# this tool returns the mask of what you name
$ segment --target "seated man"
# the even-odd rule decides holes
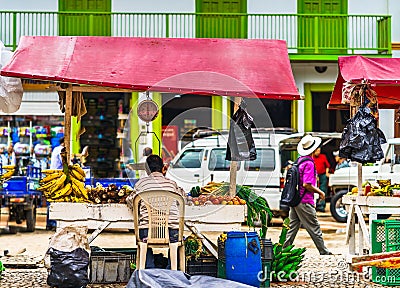
[[[136,193],[153,190],[164,190],[179,194],[184,196],[184,191],[176,183],[176,182],[165,177],[166,169],[161,158],[157,155],[149,155],[146,160],[146,167],[149,173],[148,177],[141,178],[135,185],[134,190],[131,195],[128,196],[126,200],[129,207],[133,209],[133,199]],[[169,224],[170,224],[169,232],[170,242],[173,243],[178,242],[179,220],[178,216],[179,212],[177,205],[173,205],[170,210]],[[148,214],[145,205],[140,205],[139,214],[139,238],[144,242],[146,242],[148,235]],[[154,268],[152,249],[148,249],[146,260],[146,268]]]

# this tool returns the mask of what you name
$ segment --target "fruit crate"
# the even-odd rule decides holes
[[[400,220],[373,220],[371,227],[371,253],[377,253],[395,251],[400,251]],[[380,268],[372,267],[372,281],[379,284],[383,285],[392,286],[396,286],[400,285],[400,269],[392,269]]]
[[[186,273],[193,276],[194,275],[203,275],[208,276],[217,277],[217,259],[213,256],[202,256],[197,259],[198,260],[192,259],[187,261],[186,264]]]
[[[136,249],[107,249],[109,251],[104,251],[105,249],[102,251],[92,251],[90,262],[90,270],[89,277],[90,283],[100,284],[111,283],[127,283],[132,275],[131,263],[135,263],[136,255]],[[118,253],[114,251],[117,250]]]

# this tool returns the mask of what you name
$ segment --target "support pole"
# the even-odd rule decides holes
[[[236,184],[237,172],[238,162],[236,161],[231,161],[230,170],[230,178],[229,195],[232,197],[236,195]],[[233,113],[234,113],[238,110],[240,102],[241,102],[241,97],[234,97],[234,109]]]
[[[68,164],[70,163],[71,159],[72,139],[71,134],[71,125],[72,105],[72,86],[70,83],[68,87],[66,90],[66,101],[65,105],[64,126],[64,143],[67,154],[67,160]]]
[[[362,189],[362,164],[357,162],[357,180],[358,196],[363,196]],[[357,112],[358,111],[358,107],[354,106],[351,106],[350,109],[350,118],[353,118]]]

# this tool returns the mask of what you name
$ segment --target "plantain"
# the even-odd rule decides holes
[[[15,170],[15,165],[3,165],[2,168],[8,170]]]
[[[83,199],[89,200],[89,196],[84,184],[84,183],[76,179],[72,178],[71,179],[73,188],[75,196],[85,198]]]
[[[85,180],[85,176],[84,176],[78,172],[78,171],[74,169],[71,169],[69,170],[70,174],[71,177],[76,179],[80,181],[84,181]]]
[[[2,180],[3,179],[7,179],[14,175],[15,170],[8,170],[8,171],[0,176]]]
[[[64,174],[61,169],[60,171],[59,169],[59,171],[52,174],[49,174],[44,178],[40,180],[41,185],[43,182],[43,184],[55,179],[59,178],[60,177]]]
[[[77,172],[83,176],[84,177],[86,177],[86,175],[84,171],[80,166],[79,164],[76,164],[72,165],[72,170],[76,171]]]
[[[62,170],[58,169],[44,169],[46,170],[42,170],[42,174],[43,172],[46,176],[47,175],[59,172],[61,171],[62,173]]]
[[[63,197],[65,197],[71,194],[72,190],[71,183],[69,183],[62,188],[57,191],[57,193],[53,194],[51,198],[53,199],[57,199]]]
[[[67,177],[64,173],[62,176],[57,179],[55,183],[52,187],[48,192],[52,194],[55,193],[57,194],[57,190],[62,189],[64,186],[65,181]]]
[[[51,190],[50,188],[56,184],[58,180],[59,179],[54,179],[44,184],[41,184],[40,187],[37,188],[38,191],[42,191]]]

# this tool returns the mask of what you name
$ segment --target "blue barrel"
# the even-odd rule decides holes
[[[254,286],[259,287],[260,283],[258,275],[261,270],[262,270],[260,245],[258,235],[256,232],[241,232],[233,231],[227,233],[227,239],[225,243],[226,269],[226,279],[227,279]]]

